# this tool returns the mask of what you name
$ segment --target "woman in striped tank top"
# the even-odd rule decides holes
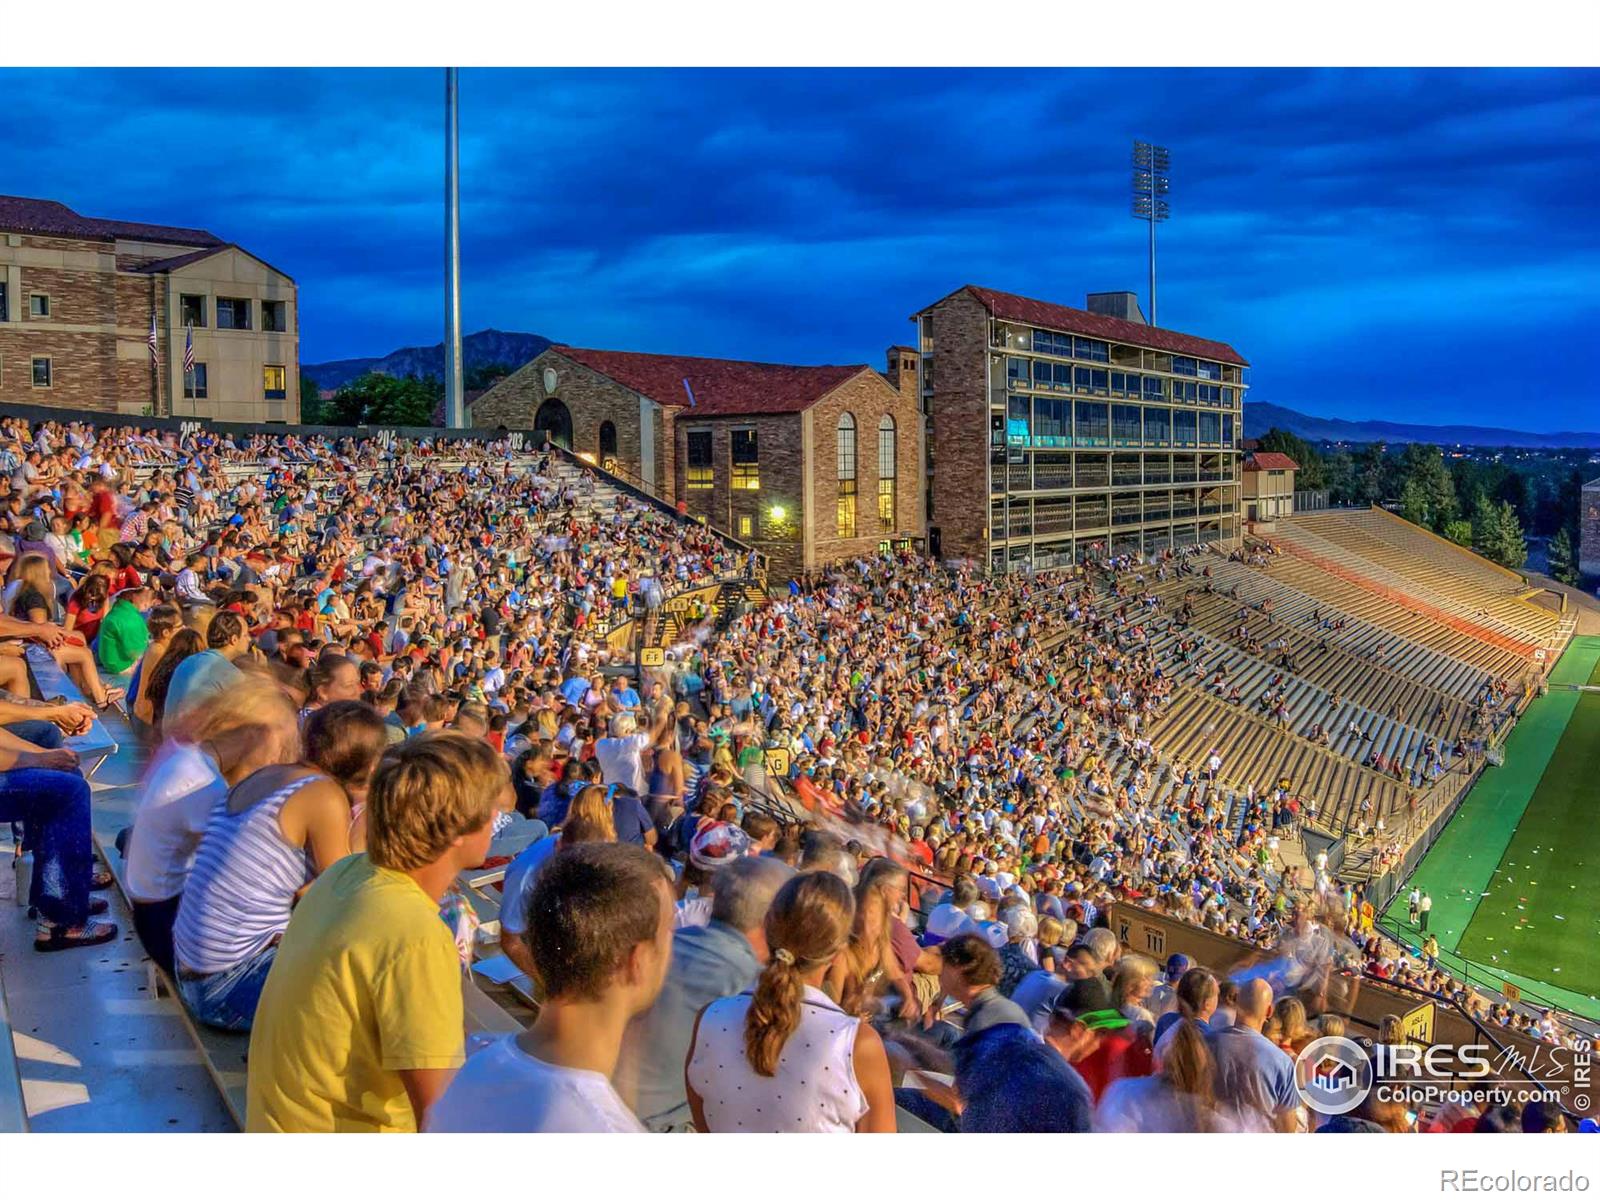
[[[340,701],[313,712],[303,731],[304,757],[301,763],[264,767],[238,783],[212,811],[181,900],[173,932],[178,991],[194,1015],[204,1023],[229,1030],[249,1030],[260,993],[295,902],[316,875],[350,853],[351,803],[364,801],[368,782],[387,741],[383,722],[370,707],[355,701]]]

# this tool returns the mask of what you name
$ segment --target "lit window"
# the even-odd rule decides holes
[[[753,531],[753,518],[749,515],[740,515],[737,520],[737,535],[742,538],[747,538],[751,536]]]
[[[731,478],[730,485],[734,490],[760,490],[759,462],[757,432],[753,429],[737,429],[732,431],[730,441]]]
[[[714,485],[713,452],[713,436],[711,430],[692,430],[686,434],[686,485],[689,490],[711,490]]]
[[[894,529],[896,522],[896,484],[897,464],[896,431],[894,419],[887,414],[880,419],[878,434],[878,511],[881,528],[885,530]]]
[[[284,366],[266,365],[263,369],[264,398],[269,399],[286,399],[286,370]]]
[[[838,488],[836,521],[837,537],[848,538],[856,537],[856,429],[853,415],[844,412],[839,419],[836,430],[837,444],[837,480]]]

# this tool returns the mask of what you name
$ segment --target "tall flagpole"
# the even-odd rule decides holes
[[[457,68],[446,68],[445,87],[446,115],[445,194],[446,216],[446,288],[444,356],[445,424],[448,428],[464,428],[462,352],[460,326],[460,286],[458,100]]]

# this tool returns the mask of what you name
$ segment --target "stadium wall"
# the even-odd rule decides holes
[[[64,423],[83,422],[102,428],[136,427],[140,429],[176,432],[203,429],[223,434],[284,436],[373,437],[387,433],[399,438],[475,441],[495,441],[506,435],[497,429],[450,429],[441,427],[365,426],[341,427],[264,422],[260,423],[216,421],[201,417],[162,417],[50,406],[0,403],[0,417],[18,417],[32,422],[53,421]],[[522,434],[524,443],[530,450],[537,444],[531,434]]]

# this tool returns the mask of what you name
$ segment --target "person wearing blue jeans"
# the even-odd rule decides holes
[[[8,728],[0,728],[0,821],[21,822],[34,860],[28,901],[40,918],[34,949],[49,951],[104,944],[118,936],[115,923],[90,920],[93,915],[107,911],[105,902],[90,897],[95,867],[90,828],[90,787],[76,771],[76,754],[65,748],[43,748],[19,737]]]

